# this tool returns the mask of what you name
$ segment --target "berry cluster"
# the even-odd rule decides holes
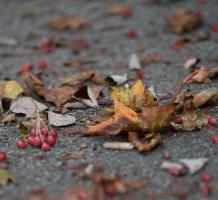
[[[24,149],[26,148],[28,144],[35,148],[40,148],[44,151],[48,151],[56,144],[57,138],[57,132],[54,130],[53,129],[49,130],[46,128],[41,128],[38,132],[36,129],[32,129],[29,131],[29,135],[27,141],[23,140],[24,139],[19,139],[17,142],[17,147],[20,149]]]

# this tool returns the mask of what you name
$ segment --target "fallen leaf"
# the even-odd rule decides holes
[[[177,176],[183,176],[188,174],[188,170],[186,166],[183,164],[179,162],[168,161],[164,161],[162,162],[160,167],[163,169],[168,170],[170,174]]]
[[[124,13],[131,13],[131,7],[129,5],[125,4],[114,4],[108,8],[105,13],[107,14],[105,15],[122,15]]]
[[[184,84],[194,83],[192,82],[201,83],[207,83],[212,81],[208,78],[209,72],[210,70],[208,68],[202,67],[198,70],[197,70],[186,77],[185,76],[185,80],[184,78],[182,82]]]
[[[62,30],[68,29],[73,30],[79,30],[83,28],[87,25],[87,21],[86,20],[79,17],[73,16],[68,16],[62,15],[64,16],[58,16],[56,17],[52,20],[46,24],[49,27],[53,29]]]
[[[31,97],[21,97],[14,100],[13,100],[10,107],[10,111],[15,113],[24,114],[25,114],[27,118],[31,118],[36,117],[37,112],[42,112],[48,109],[49,108],[45,105],[35,100]]]
[[[0,82],[0,97],[3,98],[15,99],[18,96],[24,92],[24,90],[20,84],[16,81],[3,81],[5,82]]]
[[[24,78],[30,90],[31,90],[38,95],[43,97],[44,98],[46,102],[51,102],[55,104],[56,108],[57,111],[61,112],[64,104],[68,102],[70,100],[72,100],[72,96],[75,92],[77,90],[75,87],[71,86],[63,86],[55,88],[48,89],[43,85],[42,81],[33,74],[27,74]]]
[[[204,167],[209,160],[208,158],[188,158],[190,159],[184,158],[186,159],[179,159],[179,162],[183,163],[188,169],[189,170],[189,174],[191,174],[191,175],[196,173]]]
[[[12,38],[2,38],[1,36],[0,41],[0,45],[5,46],[16,46],[18,43],[16,39]]]
[[[174,122],[171,122],[171,125],[177,130],[192,131],[197,129],[201,129],[202,127],[208,123],[208,118],[209,116],[203,111],[199,110],[195,110],[179,115],[179,116],[181,119],[181,124],[178,124]]]
[[[124,75],[112,75],[107,77],[106,80],[107,81],[110,83],[118,85],[121,85],[127,82],[128,78],[127,74],[122,74]]]
[[[203,21],[202,17],[196,13],[193,13],[195,12],[184,9],[178,9],[174,15],[168,16],[165,17],[166,21],[170,28],[173,33],[180,34],[193,31],[201,25]]]
[[[112,100],[113,99],[117,99],[123,103],[127,106],[136,111],[140,111],[142,108],[143,107],[157,105],[158,103],[157,99],[151,91],[146,88],[143,84],[141,80],[137,80],[131,89],[130,88],[122,87],[113,87],[111,93]]]
[[[131,54],[129,61],[129,64],[128,65],[130,70],[140,70],[141,69],[141,65],[138,58],[136,54]]]
[[[64,62],[65,67],[66,66],[69,66],[74,68],[78,68],[84,65],[89,64],[95,63],[97,61],[94,59],[84,59],[76,58],[72,58]]]
[[[8,124],[12,123],[15,119],[15,113],[11,113],[7,115],[2,119],[2,123],[4,124]]]
[[[152,63],[155,63],[163,61],[162,60],[160,56],[161,55],[147,55],[143,57],[140,59],[140,60],[141,65],[145,66],[143,65],[148,65]]]
[[[59,114],[49,111],[48,114],[48,121],[50,125],[57,126],[64,126],[74,124],[76,122],[76,118],[73,116],[67,114],[63,115]]]
[[[85,83],[86,82],[90,81],[97,84],[103,84],[104,82],[104,81],[98,74],[91,70],[86,70],[81,73],[76,73],[68,76],[62,79],[62,85],[81,85]]]
[[[0,169],[0,186],[6,186],[10,181],[14,182],[15,181],[15,177],[11,174],[11,172],[6,169]]]
[[[215,88],[210,89],[204,90],[194,95],[193,99],[192,101],[194,106],[196,107],[200,107],[206,104],[210,104],[215,103],[218,101],[218,90]]]

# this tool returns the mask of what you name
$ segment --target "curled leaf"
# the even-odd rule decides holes
[[[0,82],[0,97],[5,98],[14,99],[22,93],[24,92],[24,90],[20,84],[16,81],[7,81],[3,82]]]
[[[171,122],[171,125],[177,130],[192,131],[197,129],[201,129],[202,127],[208,123],[208,116],[205,112],[198,110],[193,111],[189,112],[179,115],[181,118],[181,122],[182,123],[178,124],[174,122]]]

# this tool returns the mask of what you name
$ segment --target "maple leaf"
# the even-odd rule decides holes
[[[87,25],[87,21],[79,17],[73,16],[58,16],[54,18],[54,19],[47,23],[47,25],[51,28],[59,30],[69,29],[74,30],[78,30],[82,28],[86,25]]]
[[[143,84],[141,80],[137,80],[134,85],[131,89],[124,87],[116,87],[112,88],[111,95],[112,99],[117,99],[123,103],[127,106],[136,111],[140,111],[142,107],[150,106],[159,104],[158,103],[157,100],[153,93],[146,88]]]

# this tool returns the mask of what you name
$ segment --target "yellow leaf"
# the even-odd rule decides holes
[[[24,90],[20,84],[16,81],[6,81],[4,84],[4,90],[3,97],[11,99],[15,99],[16,97],[22,93],[23,93]]]
[[[157,100],[156,98],[151,91],[148,90],[143,84],[141,80],[137,80],[132,88],[118,87],[114,87],[111,92],[111,95],[114,101],[116,98],[119,102],[120,101],[127,106],[131,108],[135,111],[140,111],[142,107],[157,105]]]
[[[11,174],[11,172],[5,169],[0,169],[0,186],[6,186],[7,185],[9,181],[13,181],[14,182],[15,181],[15,177]]]

